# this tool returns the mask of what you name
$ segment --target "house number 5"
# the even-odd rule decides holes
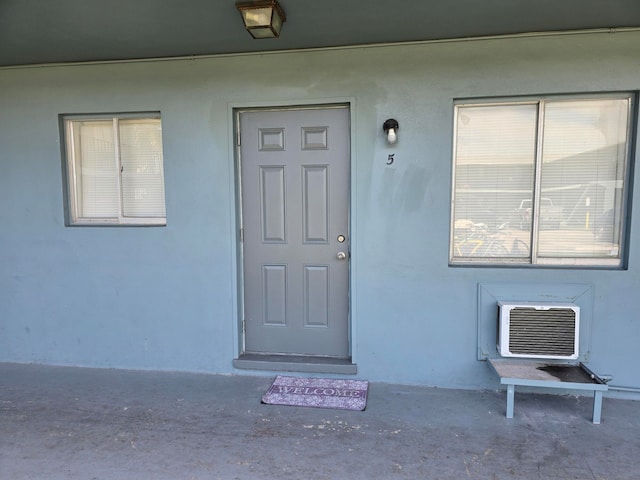
[[[389,154],[388,157],[386,164],[388,165],[392,165],[394,162],[394,155],[396,154]]]

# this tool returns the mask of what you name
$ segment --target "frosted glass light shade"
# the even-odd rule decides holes
[[[266,38],[275,38],[279,36],[283,24],[286,20],[285,14],[279,4],[274,0],[266,0],[246,3],[235,4],[240,12],[246,29],[255,39]]]

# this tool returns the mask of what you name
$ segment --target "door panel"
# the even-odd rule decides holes
[[[242,220],[244,232],[243,252],[245,353],[260,353],[329,356],[344,358],[349,357],[349,262],[348,258],[349,178],[349,111],[346,107],[334,108],[244,112],[240,114],[241,148]],[[339,259],[338,252],[344,252],[347,258]]]

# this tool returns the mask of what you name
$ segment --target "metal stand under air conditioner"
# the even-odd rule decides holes
[[[601,413],[603,392],[608,390],[607,383],[581,363],[549,363],[517,359],[488,359],[488,363],[499,377],[501,385],[507,385],[507,395],[506,418],[513,418],[515,390],[515,385],[549,388],[558,388],[570,390],[585,390],[594,392],[593,415],[592,420],[594,424],[599,424],[601,420]]]

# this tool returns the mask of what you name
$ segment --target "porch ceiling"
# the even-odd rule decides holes
[[[48,63],[98,61],[250,52],[443,39],[565,30],[636,27],[640,26],[640,0],[447,0],[403,0],[399,2],[384,0],[279,0],[288,19],[279,39],[253,40],[244,29],[234,0],[59,0],[53,1],[31,0],[0,0],[0,66]]]

